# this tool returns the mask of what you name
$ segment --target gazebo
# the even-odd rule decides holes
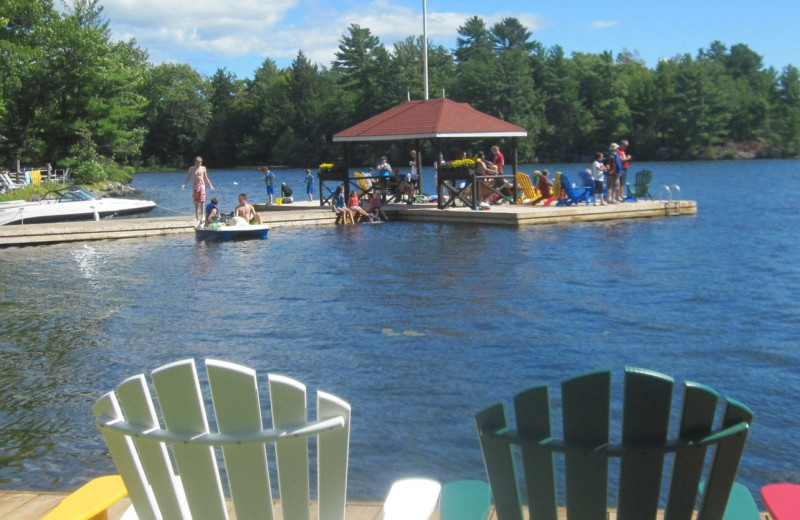
[[[474,109],[468,104],[442,98],[427,100],[412,100],[385,111],[334,135],[332,141],[344,143],[344,171],[349,172],[349,150],[348,143],[355,142],[412,140],[417,151],[417,170],[420,176],[420,187],[422,183],[422,155],[420,149],[420,141],[424,139],[432,139],[437,149],[439,139],[466,139],[511,138],[511,162],[514,173],[518,166],[516,137],[527,137],[527,131],[523,128]]]

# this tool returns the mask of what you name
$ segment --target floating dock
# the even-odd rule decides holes
[[[401,221],[482,225],[517,227],[539,225],[693,215],[697,213],[697,201],[640,201],[599,206],[589,205],[563,206],[495,205],[489,210],[476,211],[466,207],[448,208],[440,211],[434,204],[420,203],[411,205],[401,204],[386,204],[383,209],[391,221]],[[192,233],[196,224],[194,217],[175,217],[114,219],[91,221],[42,224],[10,225],[0,227],[0,247],[25,246],[81,241],[122,239]],[[318,201],[278,205],[256,205],[264,223],[268,223],[273,229],[281,227],[315,225],[334,225],[335,217],[330,207],[320,207]]]

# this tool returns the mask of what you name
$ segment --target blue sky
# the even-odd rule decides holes
[[[330,67],[340,39],[352,22],[368,28],[388,47],[410,35],[422,35],[422,0],[225,0],[101,0],[114,37],[120,39],[136,38],[140,46],[147,49],[153,63],[171,62],[187,63],[203,75],[211,75],[219,68],[225,68],[240,78],[252,78],[254,72],[267,57],[273,59],[279,67],[289,66],[300,49],[314,62]],[[757,3],[739,1],[677,0],[670,2],[632,2],[618,6],[585,0],[534,3],[518,0],[507,0],[497,3],[484,0],[428,0],[428,37],[432,43],[454,50],[458,27],[473,15],[482,16],[489,26],[505,17],[514,16],[533,32],[533,38],[547,46],[560,45],[568,55],[573,52],[597,53],[609,50],[616,54],[625,49],[636,52],[652,68],[659,59],[686,53],[694,55],[717,39],[728,47],[743,42],[764,58],[764,64],[780,70],[789,63],[800,67],[800,3],[795,0],[767,0]]]

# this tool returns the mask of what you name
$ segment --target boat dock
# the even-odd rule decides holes
[[[0,520],[41,520],[66,497],[67,493],[33,492],[0,491]],[[383,511],[381,502],[354,502],[348,501],[345,517],[349,520],[381,520]],[[110,508],[108,512],[108,520],[119,520],[131,502],[126,497]],[[558,520],[567,520],[565,508],[559,508]],[[607,520],[616,520],[616,510],[610,509]],[[486,520],[497,520],[493,507]],[[770,516],[766,513],[761,513],[761,520],[771,520]],[[440,520],[438,509],[431,518],[431,520]],[[231,518],[235,518],[235,513],[229,504],[229,511]],[[664,512],[660,511],[656,520],[663,520]],[[525,507],[524,516],[528,518],[527,507]],[[278,514],[275,520],[282,520],[282,516]]]
[[[398,204],[386,204],[383,209],[391,221],[464,224],[516,227],[661,217],[695,215],[697,211],[697,201],[637,201],[639,202],[599,206],[589,205],[565,206],[494,205],[490,210],[478,211],[465,207],[451,208],[440,210],[433,204],[421,203],[412,205]],[[104,219],[97,221],[67,222],[44,224],[10,225],[0,227],[0,247],[40,245],[67,242],[132,238],[192,233],[197,222],[192,217],[180,216],[174,217],[115,219]],[[280,205],[255,205],[264,223],[268,223],[273,229],[291,226],[322,225],[334,225],[335,217],[330,207],[320,207],[318,201],[304,202]]]

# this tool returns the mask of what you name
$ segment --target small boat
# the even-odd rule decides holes
[[[226,224],[220,222],[212,224],[210,227],[203,227],[202,224],[195,228],[196,239],[204,241],[228,241],[235,240],[264,239],[268,238],[268,234],[270,227],[268,224],[249,224],[243,218],[235,217]]]
[[[147,200],[119,198],[100,198],[83,188],[75,186],[49,192],[40,200],[31,202],[19,200],[0,202],[0,225],[14,224],[45,223],[65,221],[98,220],[103,217],[126,215],[149,212],[156,206],[155,202]]]

